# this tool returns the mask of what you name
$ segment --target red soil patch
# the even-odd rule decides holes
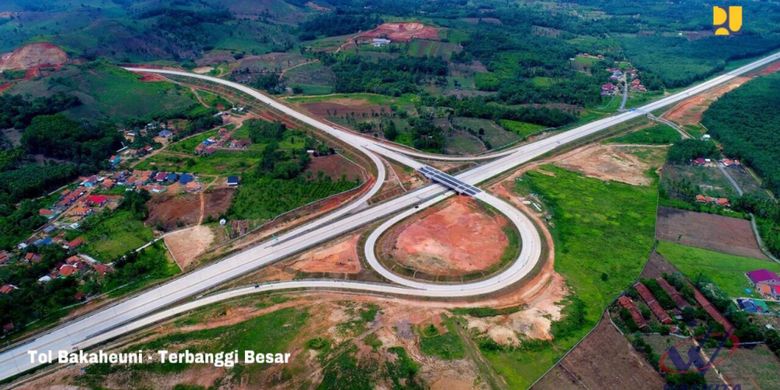
[[[370,104],[364,100],[360,99],[335,99],[325,102],[307,103],[302,105],[307,111],[316,116],[324,118],[336,116],[353,115],[361,117],[365,115],[369,116],[383,111],[387,113],[391,112],[390,108],[377,105]]]
[[[393,245],[389,252],[394,260],[407,267],[433,276],[458,276],[486,270],[499,262],[508,244],[508,239],[502,229],[509,222],[501,215],[489,216],[476,201],[467,197],[456,197],[413,218],[391,230],[384,239],[387,246]]]
[[[51,43],[34,43],[20,47],[12,52],[4,54],[0,57],[0,71],[5,70],[19,70],[37,67],[58,67],[67,62],[68,58],[66,52]]]
[[[146,222],[153,225],[160,224],[166,230],[172,230],[183,225],[192,225],[197,224],[200,218],[200,194],[185,194],[183,195],[165,195],[153,198],[149,203],[149,216]],[[223,188],[203,193],[205,205],[205,217],[211,216],[216,217],[226,212],[231,203],[234,192],[232,189]]]
[[[364,38],[368,39],[379,38],[385,38],[395,42],[408,42],[414,39],[420,39],[439,40],[439,31],[436,27],[427,26],[421,23],[413,22],[404,22],[402,23],[385,23],[370,31],[360,34],[357,38]]]
[[[750,222],[746,220],[710,214],[679,210],[672,208],[660,207],[658,211],[656,234],[658,239],[735,255],[763,259],[767,259],[759,247]]]
[[[143,73],[141,78],[139,80],[143,82],[154,82],[167,81],[167,79],[163,76],[159,74],[151,73]]]
[[[301,255],[293,261],[292,268],[297,271],[312,273],[345,273],[354,274],[360,272],[361,268],[358,258],[357,246],[360,236],[359,234],[355,234],[325,247]]]
[[[780,62],[775,62],[757,72],[757,75],[767,75],[775,72],[780,71]]]
[[[662,116],[680,125],[696,125],[700,122],[704,112],[711,104],[721,96],[737,88],[752,78],[750,77],[736,77],[728,83],[706,91],[698,95],[685,100],[675,106]]]
[[[357,165],[339,155],[336,154],[332,155],[315,157],[311,159],[307,172],[311,172],[314,177],[317,177],[320,172],[324,175],[329,177],[334,180],[338,180],[343,177],[348,180],[365,179],[364,171]]]

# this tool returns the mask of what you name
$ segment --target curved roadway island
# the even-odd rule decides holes
[[[412,280],[397,275],[384,268],[376,258],[373,246],[381,232],[400,220],[455,194],[448,188],[439,184],[432,184],[386,202],[365,208],[365,202],[378,191],[385,178],[385,167],[377,154],[423,172],[427,167],[412,157],[445,160],[493,160],[459,174],[453,178],[465,186],[470,187],[516,167],[564,145],[581,140],[612,126],[644,115],[725,82],[780,58],[780,53],[776,53],[682,91],[636,109],[599,120],[538,141],[494,154],[472,157],[436,156],[389,145],[336,128],[299,112],[251,88],[226,80],[179,71],[142,68],[126,68],[131,71],[154,73],[197,78],[239,90],[283,113],[330,135],[366,154],[377,168],[377,180],[372,189],[358,200],[272,240],[186,274],[171,281],[71,321],[18,344],[0,354],[0,379],[5,379],[32,369],[39,365],[30,361],[28,351],[70,351],[86,348],[192,309],[235,297],[262,292],[289,289],[329,289],[352,290],[403,296],[442,298],[470,297],[494,293],[518,282],[534,268],[541,254],[541,239],[535,227],[526,216],[505,202],[483,191],[473,192],[475,198],[487,203],[501,212],[516,226],[520,234],[522,248],[516,261],[498,274],[483,280],[461,284],[438,284]],[[366,256],[374,269],[392,283],[376,283],[334,280],[301,280],[271,283],[226,291],[183,303],[186,299],[264,266],[360,227],[398,213],[370,235],[366,247]]]

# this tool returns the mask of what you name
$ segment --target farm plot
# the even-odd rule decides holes
[[[735,255],[766,259],[759,247],[750,223],[748,220],[734,218],[710,214],[688,211],[665,207],[659,207],[656,231],[656,237],[660,240],[674,242],[684,245],[707,249]]]

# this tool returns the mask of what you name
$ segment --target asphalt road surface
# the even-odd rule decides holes
[[[429,205],[450,195],[449,191],[440,185],[430,185],[384,203],[359,211],[355,203],[291,231],[275,240],[266,242],[174,279],[164,284],[71,321],[16,345],[0,354],[0,380],[33,369],[39,364],[30,361],[27,351],[70,350],[84,348],[201,305],[237,296],[272,290],[310,288],[342,289],[420,297],[461,297],[487,294],[503,289],[521,278],[538,260],[538,256],[522,264],[522,259],[501,274],[483,281],[457,285],[440,285],[406,286],[413,281],[403,281],[397,285],[328,280],[307,280],[267,284],[230,291],[185,303],[181,301],[251,271],[304,250],[361,226],[365,225],[416,205]],[[458,180],[474,185],[514,168],[537,157],[569,143],[580,140],[605,129],[682,100],[780,58],[780,53],[776,53],[640,108],[599,120],[536,142],[494,154],[497,159],[457,175]],[[333,127],[294,110],[248,87],[228,81],[184,72],[138,68],[129,68],[134,71],[162,73],[203,79],[238,89],[290,116],[336,137],[365,152],[379,168],[383,165],[375,160],[372,151],[417,169],[423,165],[404,155],[402,150]],[[521,232],[521,236],[532,241],[522,241],[523,246],[533,245],[534,236]],[[413,153],[412,156],[424,158],[427,154]],[[513,211],[503,210],[509,216],[511,220]],[[488,159],[484,156],[473,159]]]

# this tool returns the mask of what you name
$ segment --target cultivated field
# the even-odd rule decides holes
[[[767,259],[758,246],[750,221],[746,220],[710,214],[687,211],[665,207],[659,207],[656,229],[656,235],[658,239],[735,255]]]

